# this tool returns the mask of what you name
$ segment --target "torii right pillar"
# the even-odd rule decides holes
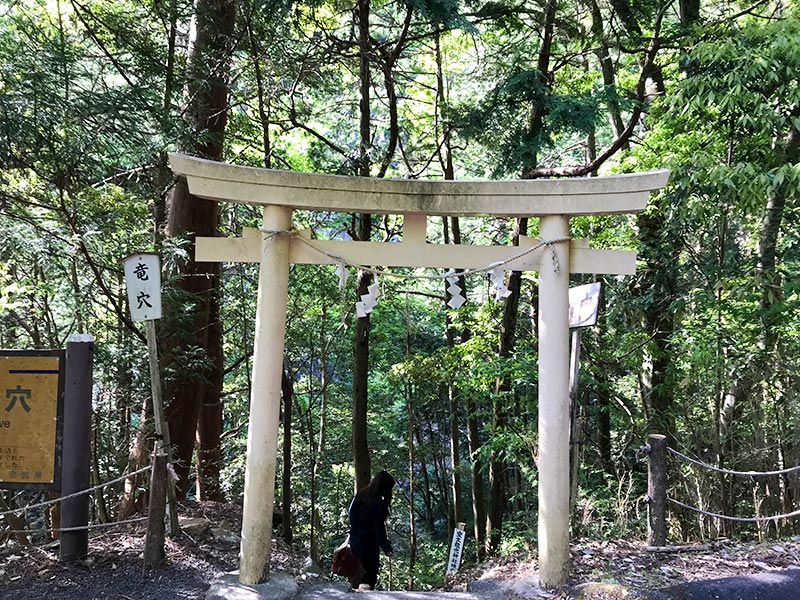
[[[569,544],[569,468],[569,415],[569,300],[568,296],[570,255],[568,242],[552,244],[552,252],[543,252],[539,272],[539,355],[538,359],[539,389],[538,433],[539,437],[538,526],[539,574],[540,584],[546,588],[555,588],[566,583],[570,567]],[[541,216],[540,223],[540,238],[546,240],[569,239],[569,219],[566,215]]]

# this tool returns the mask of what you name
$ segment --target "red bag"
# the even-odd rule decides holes
[[[331,570],[333,575],[339,575],[347,578],[351,578],[355,576],[361,566],[360,562],[352,554],[349,544],[349,536],[343,544],[338,547],[334,552]]]

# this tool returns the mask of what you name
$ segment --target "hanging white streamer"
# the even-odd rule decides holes
[[[446,289],[450,297],[447,303],[452,309],[457,309],[463,305],[466,301],[466,299],[462,294],[462,289],[459,283],[459,279],[454,269],[450,269],[445,274],[448,285]]]
[[[495,299],[498,301],[511,295],[511,291],[505,284],[505,271],[498,267],[494,267],[489,273],[489,277],[495,289]]]
[[[344,262],[340,261],[337,265],[335,271],[339,280],[339,288],[342,292],[345,288],[350,275],[350,270],[345,266]]]
[[[367,287],[368,293],[361,296],[361,301],[356,303],[357,318],[365,317],[372,312],[377,303],[377,302],[381,295],[380,287],[380,283],[377,276],[375,282]]]

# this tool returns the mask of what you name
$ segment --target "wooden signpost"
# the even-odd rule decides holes
[[[570,404],[570,513],[574,509],[578,490],[578,460],[581,441],[581,432],[578,401],[578,380],[580,365],[582,328],[595,325],[597,321],[601,288],[600,282],[593,283],[569,288],[569,326],[572,331],[569,390]]]
[[[171,465],[171,443],[168,426],[165,417],[161,390],[155,320],[162,317],[161,298],[161,272],[159,255],[152,253],[135,253],[123,259],[129,305],[133,322],[145,321],[151,384],[154,421],[157,441],[154,451],[152,478],[163,477],[166,472],[164,465],[159,466],[157,458],[160,454],[166,456],[166,464]],[[153,507],[163,507],[164,503],[154,496],[153,490],[162,493],[166,492],[166,503],[170,535],[176,535],[179,531],[176,494],[174,482],[167,474],[165,485],[151,479],[151,500],[150,520],[148,524],[148,537],[160,537],[162,541],[160,545],[148,539],[146,549],[160,548],[163,556],[163,542],[164,526],[156,521],[164,518]],[[152,566],[160,562],[159,558],[145,555],[145,564]]]
[[[458,523],[454,530],[448,559],[446,575],[458,571],[461,561],[466,534],[465,529],[466,523]]]
[[[268,576],[288,282],[289,264],[379,265],[383,267],[405,267],[481,269],[501,261],[503,270],[538,271],[540,285],[539,338],[539,543],[540,581],[546,588],[565,584],[569,570],[569,430],[570,426],[568,281],[570,273],[632,274],[635,270],[635,252],[590,249],[584,241],[568,239],[570,216],[637,212],[644,209],[650,194],[666,185],[668,170],[631,175],[579,179],[488,181],[379,180],[249,168],[173,154],[169,162],[174,173],[186,176],[191,195],[206,199],[263,205],[262,231],[246,231],[241,239],[197,238],[196,261],[251,261],[260,263],[253,372],[245,482],[239,582],[254,585]],[[426,216],[540,216],[540,241],[522,237],[518,246],[433,245],[426,240]],[[292,231],[292,209],[405,215],[402,243],[311,240],[307,232]]]

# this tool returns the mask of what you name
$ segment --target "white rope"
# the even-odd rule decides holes
[[[721,468],[705,463],[689,457],[667,446],[667,450],[677,456],[691,463],[704,468],[718,472],[727,474],[743,476],[769,476],[780,475],[800,470],[800,465],[776,471],[759,472],[757,471],[738,471]]]
[[[728,520],[746,522],[758,522],[771,521],[779,519],[792,518],[800,515],[800,510],[785,514],[765,517],[735,517],[706,511],[683,503],[668,497],[669,501],[686,509],[711,517]]]
[[[6,533],[28,533],[51,532],[63,532],[87,530],[111,527],[144,521],[150,517],[140,517],[138,518],[115,522],[90,524],[83,526],[79,526],[63,528],[21,529],[2,530]]]
[[[25,511],[36,508],[52,505],[67,499],[84,495],[101,488],[124,480],[141,473],[150,470],[152,466],[148,466],[126,474],[113,480],[99,484],[96,486],[79,491],[72,494],[36,504],[0,512],[0,517],[7,515]]]
[[[314,245],[312,241],[299,236],[296,230],[271,230],[261,229],[260,231],[266,235],[267,242],[275,236],[282,235],[292,235],[307,246],[339,263],[384,277],[391,277],[399,279],[411,279],[444,280],[454,275],[440,274],[435,275],[413,274],[402,274],[370,267],[351,262],[342,256],[322,250]],[[557,255],[553,246],[555,244],[572,240],[568,236],[551,240],[543,240],[534,246],[504,260],[495,262],[481,268],[468,269],[459,271],[456,276],[467,276],[489,272],[496,268],[501,267],[527,255],[543,247],[547,247],[551,252],[555,272],[559,272],[560,268]]]

